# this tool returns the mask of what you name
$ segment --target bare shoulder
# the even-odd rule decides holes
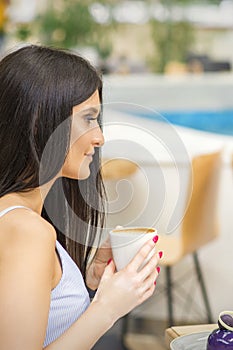
[[[35,243],[42,242],[46,244],[50,244],[54,245],[56,240],[56,232],[53,226],[45,220],[38,214],[32,211],[25,209],[21,209],[17,210],[13,210],[5,215],[0,219],[0,246],[5,246],[5,244],[11,244],[18,241],[34,241]]]
[[[45,334],[48,320],[48,315],[50,306],[51,290],[53,285],[53,281],[55,262],[55,232],[52,226],[37,214],[26,209],[17,209],[7,213],[0,220],[0,263],[1,267],[0,272],[0,304],[1,314],[6,316],[0,318],[1,348],[8,349],[42,349]],[[12,330],[14,330],[14,337],[12,337]],[[7,322],[4,320],[7,316]]]

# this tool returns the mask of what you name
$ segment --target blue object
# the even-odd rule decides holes
[[[228,330],[215,329],[209,336],[207,342],[207,350],[233,350],[233,332]]]
[[[233,135],[233,109],[227,109],[225,110],[219,110],[205,111],[201,110],[173,111],[161,111],[157,112],[149,111],[127,111],[127,112],[136,116],[159,121],[164,122],[168,122],[172,124],[195,129],[209,132],[214,133],[228,135]]]

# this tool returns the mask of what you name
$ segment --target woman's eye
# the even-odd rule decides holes
[[[87,116],[86,119],[86,120],[89,125],[96,124],[94,123],[98,122],[98,118],[96,117],[91,116]]]
[[[97,120],[97,118],[91,116],[87,116],[86,119],[87,122],[90,123],[93,121]]]

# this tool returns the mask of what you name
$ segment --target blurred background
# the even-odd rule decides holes
[[[160,234],[167,233],[168,217],[178,193],[185,197],[190,175],[190,164],[194,156],[222,150],[221,178],[218,201],[219,237],[200,249],[200,259],[214,322],[217,322],[219,312],[233,308],[232,297],[233,255],[232,251],[233,241],[232,229],[233,223],[232,207],[233,201],[232,171],[233,147],[233,0],[85,0],[0,0],[0,56],[26,43],[42,44],[71,49],[85,56],[103,73],[105,110],[104,119],[106,123],[118,123],[121,129],[110,135],[106,132],[106,143],[102,151],[106,159],[117,158],[129,160],[136,164],[135,172],[125,171],[127,183],[118,183],[124,176],[106,180],[108,195],[119,208],[109,215],[107,222],[108,230],[118,224],[129,225],[156,226]],[[127,345],[131,350],[167,349],[164,343],[164,331],[168,325],[165,292],[159,292],[146,303],[132,314]],[[180,284],[195,297],[195,302],[190,309],[185,301],[182,311],[176,309],[175,324],[207,323],[205,312],[197,313],[198,306],[203,312],[203,301],[195,281],[187,284],[184,280]],[[116,325],[110,333],[106,344],[100,342],[96,349],[123,350],[120,340],[121,325]],[[142,139],[135,134],[135,129],[144,131],[144,140],[151,135],[160,142],[151,144],[150,149],[145,149]],[[187,256],[174,271],[174,278],[184,273],[192,264]],[[174,137],[175,146],[180,139],[184,148],[162,149],[162,144]],[[162,130],[160,122],[165,118],[167,125],[162,141],[158,130]],[[163,266],[156,289],[164,283],[165,277]],[[182,179],[176,177],[179,166],[185,174]],[[167,196],[168,208],[163,203]],[[125,122],[131,129],[124,129]],[[123,138],[118,143],[119,133]],[[171,161],[171,153],[176,161]]]
[[[68,48],[84,52],[96,65],[100,66],[105,73],[118,73],[122,74],[151,72],[158,73],[180,73],[191,72],[196,73],[205,72],[230,71],[233,63],[233,53],[231,47],[233,39],[233,2],[229,0],[208,0],[204,1],[192,0],[130,0],[126,1],[106,0],[95,1],[91,0],[82,1],[68,0],[0,0],[0,47],[1,51],[20,42],[34,42]]]

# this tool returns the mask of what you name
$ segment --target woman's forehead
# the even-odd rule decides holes
[[[100,103],[99,92],[97,89],[88,99],[83,102],[79,104],[74,106],[73,108],[73,112],[75,113],[87,110],[93,111],[91,112],[96,113],[98,114],[100,110]]]

